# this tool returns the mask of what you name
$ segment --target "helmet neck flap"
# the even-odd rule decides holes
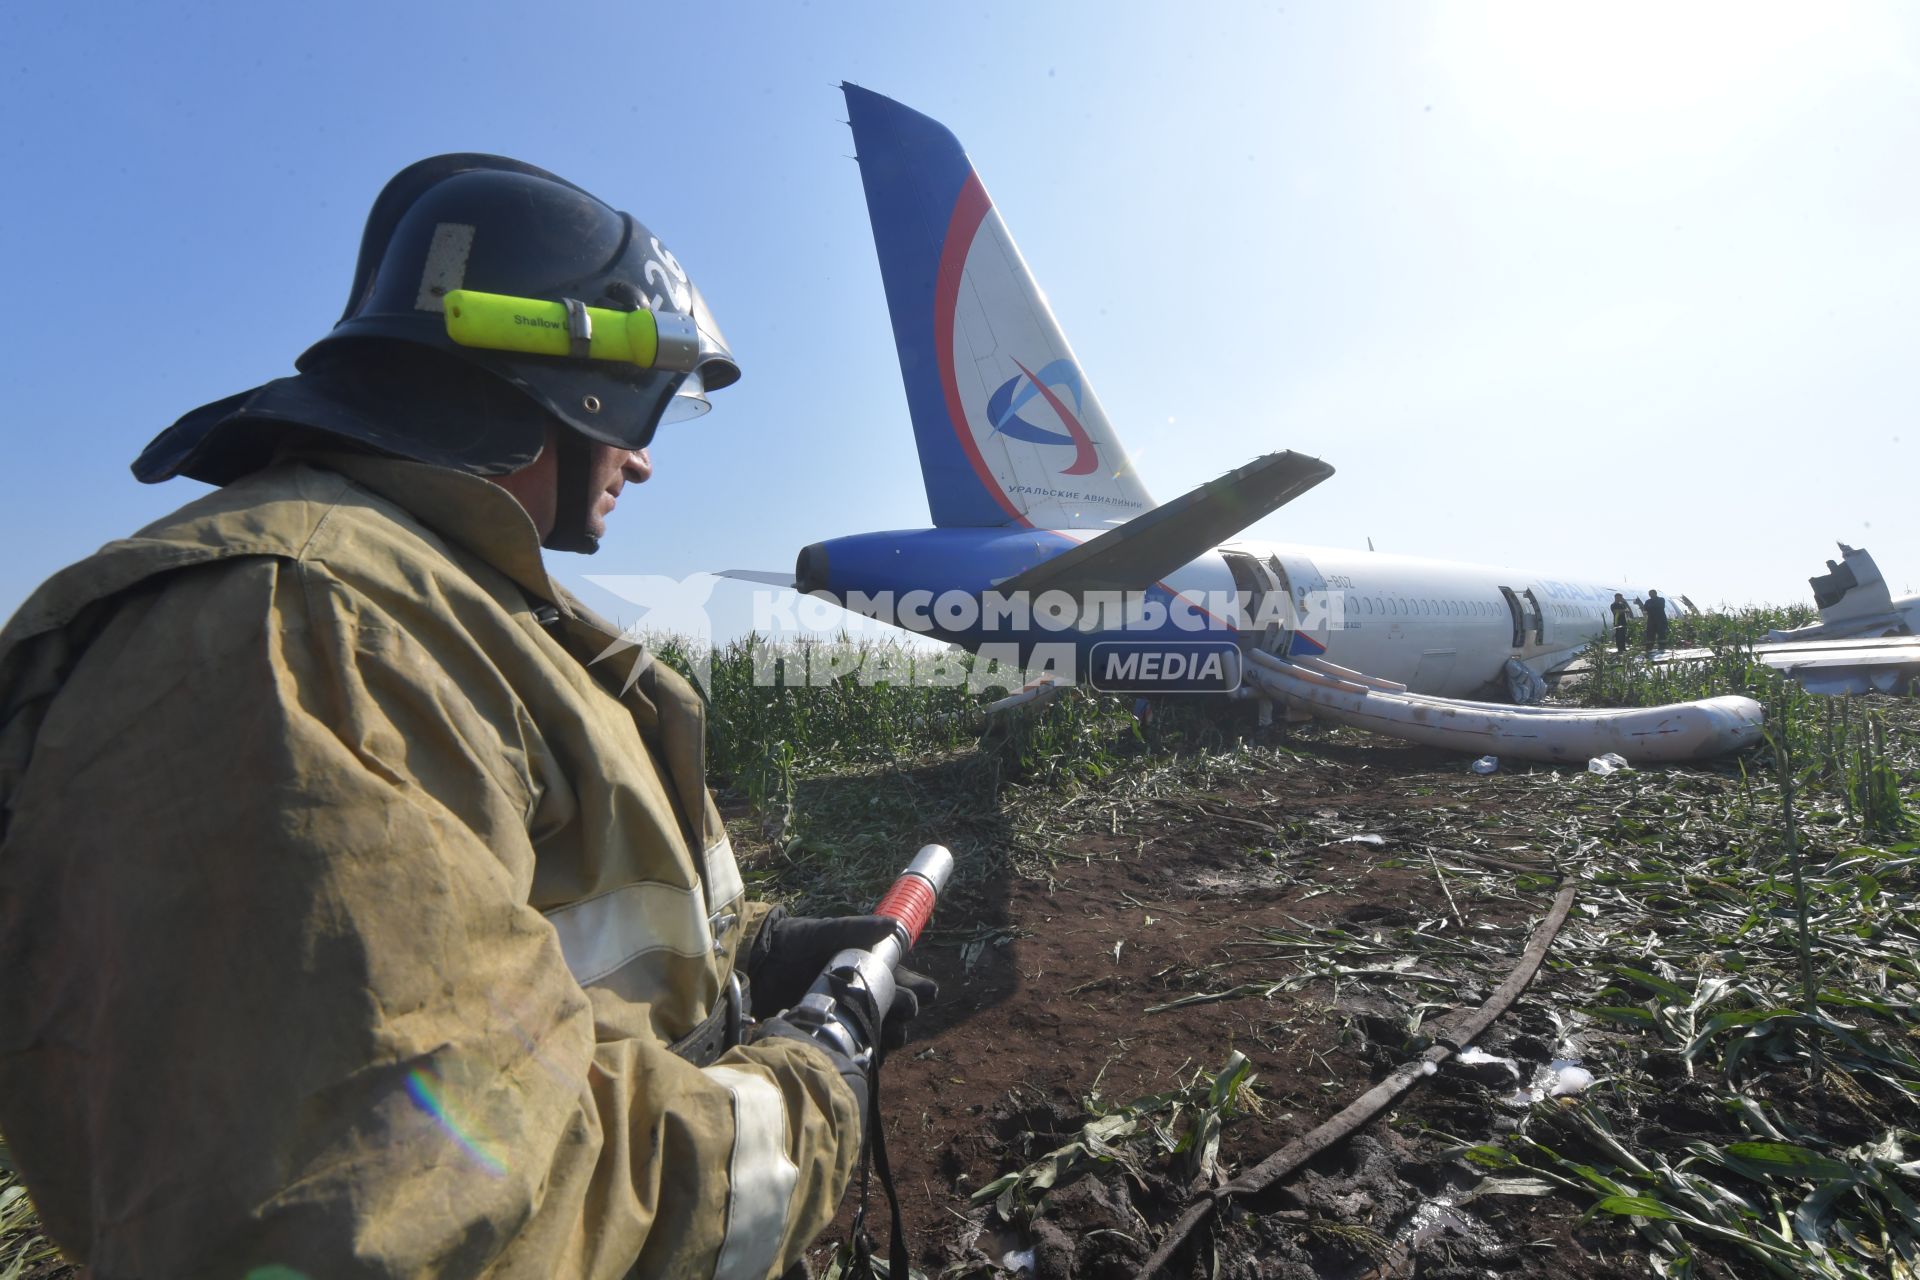
[[[557,432],[557,488],[554,526],[542,543],[550,549],[592,554],[599,549],[599,537],[590,527],[591,512],[599,494],[593,487],[592,444],[574,431]]]

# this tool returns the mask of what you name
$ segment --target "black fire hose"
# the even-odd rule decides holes
[[[791,1024],[867,1068],[868,1113],[864,1121],[860,1200],[849,1237],[855,1261],[849,1275],[874,1274],[865,1227],[869,1169],[877,1170],[892,1216],[888,1275],[903,1280],[909,1275],[909,1261],[904,1229],[885,1148],[880,1101],[881,1034],[896,993],[894,970],[904,960],[925,928],[954,868],[953,854],[943,845],[924,845],[872,911],[893,921],[893,932],[870,948],[850,948],[837,953],[800,1002],[784,1015]]]
[[[1395,1069],[1390,1075],[1315,1130],[1292,1141],[1252,1169],[1198,1199],[1184,1212],[1137,1274],[1137,1280],[1156,1280],[1191,1235],[1229,1197],[1260,1192],[1300,1167],[1305,1162],[1365,1125],[1422,1077],[1431,1074],[1439,1064],[1477,1037],[1516,1000],[1537,972],[1569,913],[1577,890],[1571,882],[1561,889],[1543,923],[1537,928],[1517,966],[1483,1004],[1451,1025],[1444,1025],[1427,1052]]]

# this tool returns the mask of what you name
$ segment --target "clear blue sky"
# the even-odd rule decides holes
[[[1150,488],[1166,499],[1260,453],[1290,446],[1331,460],[1336,477],[1254,528],[1258,537],[1507,563],[1573,576],[1672,584],[1700,601],[1797,600],[1837,537],[1868,544],[1897,591],[1920,588],[1920,356],[1920,9],[1891,5],[1575,6],[983,4],[266,4],[216,0],[192,5],[11,5],[3,17],[7,195],[0,205],[12,310],[5,353],[7,467],[0,503],[0,615],[54,569],[195,495],[191,481],[143,489],[125,469],[144,442],[185,410],[276,376],[338,317],[368,204],[391,173],[426,154],[465,149],[503,152],[551,168],[643,218],[690,267],[746,370],[706,419],[657,440],[658,474],[595,558],[554,557],[562,578],[789,565],[804,542],[928,519],[837,82],[847,78],[948,122],[966,145]]]

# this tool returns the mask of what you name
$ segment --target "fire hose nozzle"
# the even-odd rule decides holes
[[[792,1014],[795,1021],[851,1058],[859,1059],[874,1047],[864,1042],[866,1033],[876,1037],[895,999],[894,969],[917,942],[953,872],[954,858],[944,845],[930,844],[922,847],[872,912],[892,920],[893,932],[869,949],[852,948],[837,953]],[[856,1005],[862,1017],[856,1020],[848,1015]],[[861,1020],[870,1024],[862,1035],[858,1029]]]

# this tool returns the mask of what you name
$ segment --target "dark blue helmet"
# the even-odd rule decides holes
[[[409,458],[482,474],[502,474],[526,465],[539,453],[553,418],[588,440],[624,449],[645,447],[659,423],[705,411],[705,393],[736,382],[740,372],[700,294],[674,256],[643,224],[554,174],[505,157],[466,153],[424,159],[397,174],[379,195],[368,218],[350,295],[339,323],[295,362],[300,373],[194,410],[154,440],[132,466],[137,477],[149,483],[180,474],[221,485],[266,463],[288,427],[305,427]],[[527,354],[465,347],[448,338],[442,297],[459,289],[621,310],[645,308],[687,316],[699,347],[691,373],[583,357]]]

